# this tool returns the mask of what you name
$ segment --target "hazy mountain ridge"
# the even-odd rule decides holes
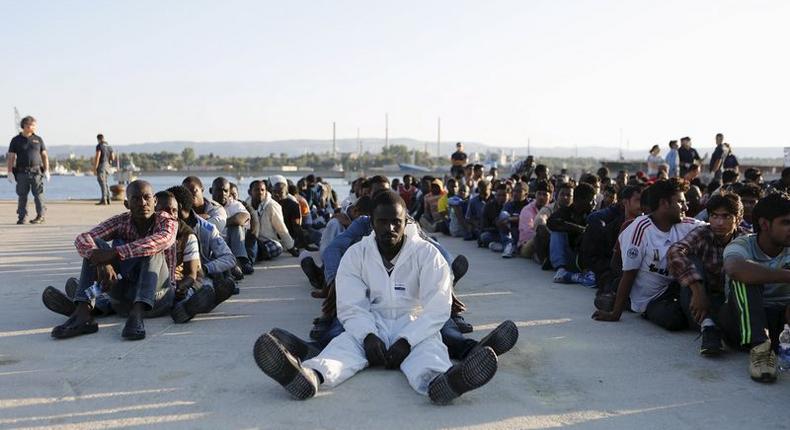
[[[213,154],[223,156],[264,156],[283,153],[292,156],[310,152],[315,153],[325,153],[332,150],[332,140],[304,139],[271,141],[223,141],[213,142],[173,141],[112,145],[115,151],[120,153],[133,152],[143,153],[168,152],[180,153],[185,147],[192,147],[198,155]],[[538,157],[555,157],[560,158],[583,157],[614,160],[622,157],[626,159],[641,159],[647,157],[648,146],[641,150],[620,150],[615,147],[589,146],[569,147],[543,147],[531,146],[531,153]],[[735,154],[740,158],[784,158],[783,147],[756,147],[752,148],[735,149]],[[475,142],[464,142],[466,153],[477,152],[481,153],[502,151],[509,156],[514,150],[516,155],[522,157],[527,155],[527,147],[495,147]],[[72,153],[78,156],[93,156],[94,147],[86,145],[49,146],[49,153],[55,157],[64,157]],[[435,155],[437,148],[436,142],[429,142],[408,138],[391,138],[388,142],[392,145],[405,145],[410,149],[422,151],[427,149],[431,155]],[[362,138],[362,152],[379,153],[384,145],[384,139],[376,138]],[[359,146],[357,139],[337,139],[337,152],[358,152]],[[448,141],[441,144],[441,152],[447,156],[454,151],[454,142]],[[702,157],[712,154],[714,148],[695,146]]]

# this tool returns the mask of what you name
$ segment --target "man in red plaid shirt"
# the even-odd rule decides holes
[[[738,195],[731,193],[711,197],[707,203],[707,208],[710,224],[698,227],[687,234],[685,238],[672,245],[667,252],[668,266],[670,273],[681,286],[680,304],[692,327],[700,327],[702,340],[700,352],[703,356],[714,356],[722,353],[722,336],[717,324],[719,311],[726,299],[724,288],[723,253],[726,246],[734,239],[745,232],[739,228],[743,215],[743,205]]]
[[[137,340],[145,338],[144,316],[158,316],[168,312],[174,297],[175,242],[178,225],[177,220],[167,212],[155,212],[156,200],[151,185],[143,180],[133,181],[127,188],[125,205],[130,211],[106,220],[88,232],[80,234],[74,242],[78,252],[84,258],[78,287],[74,297],[74,309],[67,321],[53,329],[52,336],[61,339],[97,332],[98,326],[92,315],[97,295],[106,292],[109,296],[112,309],[120,314],[128,314],[128,319],[122,333],[124,339]],[[97,281],[101,292],[91,287]]]

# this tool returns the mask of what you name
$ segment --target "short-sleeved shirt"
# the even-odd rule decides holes
[[[692,218],[685,218],[679,223],[673,225],[668,232],[661,231],[653,223],[649,215],[643,215],[635,219],[619,236],[623,271],[638,270],[630,295],[632,310],[639,313],[644,312],[650,302],[665,292],[669,284],[673,279],[669,272],[666,254],[670,246],[683,238],[693,229],[705,223]]]
[[[457,150],[451,156],[451,161],[452,159],[454,165],[462,165],[461,163],[465,164],[467,162],[468,158],[467,154],[463,151]]]
[[[245,207],[240,201],[231,199],[229,199],[224,207],[228,218],[232,217],[239,213],[247,213],[249,216],[249,212]],[[249,228],[249,221],[245,224],[245,228]]]
[[[200,256],[197,238],[194,234],[190,234],[187,239],[185,245],[183,256],[183,261],[186,262],[200,260]]]
[[[763,252],[759,246],[757,234],[749,234],[735,239],[724,249],[723,258],[725,262],[729,258],[741,258],[749,260],[772,269],[781,269],[790,270],[790,248],[785,248],[781,253],[774,257],[770,257]],[[763,297],[765,305],[785,305],[790,304],[790,284],[764,284]],[[729,277],[727,277],[727,292],[729,292]]]
[[[36,134],[26,137],[20,133],[11,140],[8,152],[16,154],[16,169],[39,168],[43,166],[41,152],[46,151],[46,147],[42,138]]]
[[[106,142],[103,142],[96,145],[96,151],[99,152],[99,163],[98,163],[100,167],[104,166],[105,167],[110,164],[111,148]]]

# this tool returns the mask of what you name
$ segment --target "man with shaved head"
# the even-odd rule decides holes
[[[63,339],[96,332],[99,328],[92,315],[96,297],[103,292],[108,292],[113,309],[120,314],[129,316],[121,335],[127,340],[137,340],[145,338],[144,316],[159,316],[168,312],[172,304],[175,291],[175,244],[178,227],[178,220],[166,211],[156,212],[156,197],[149,182],[136,180],[127,187],[124,205],[130,211],[112,217],[90,230],[77,236],[75,246],[79,255],[84,258],[78,287],[71,308],[48,289],[43,298],[46,306],[53,311],[69,315],[67,322],[52,329],[52,338]]]

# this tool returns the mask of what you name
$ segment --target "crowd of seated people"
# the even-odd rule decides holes
[[[238,283],[253,273],[255,262],[276,258],[285,250],[297,257],[302,250],[318,250],[322,231],[337,207],[337,198],[330,185],[310,174],[297,185],[280,176],[254,181],[250,184],[246,200],[240,196],[238,186],[222,176],[215,178],[207,191],[200,177],[188,176],[180,184],[157,192],[147,181],[134,181],[126,188],[125,205],[129,211],[112,217],[76,238],[75,246],[83,261],[80,277],[68,278],[63,290],[50,286],[43,291],[42,299],[47,308],[68,318],[66,322],[53,329],[52,336],[61,340],[98,331],[97,317],[118,314],[128,318],[121,335],[124,339],[137,340],[145,338],[144,318],[169,314],[176,323],[186,323],[199,313],[209,312],[232,295],[239,293]]]
[[[186,323],[197,314],[209,312],[239,290],[238,286],[258,262],[278,258],[286,251],[298,260],[321,303],[307,341],[278,327],[264,334],[255,345],[255,358],[260,368],[297,398],[310,398],[322,383],[335,386],[368,364],[402,369],[415,390],[442,404],[489,381],[497,358],[514,346],[519,333],[513,321],[504,321],[479,342],[464,336],[475,328],[462,317],[466,307],[454,292],[470,265],[463,255],[454,256],[441,244],[442,236],[458,237],[512,260],[517,256],[553,273],[553,282],[594,288],[595,321],[619,321],[624,311],[637,313],[650,322],[670,331],[693,329],[701,332],[701,355],[721,355],[724,346],[750,352],[749,371],[755,381],[775,381],[777,337],[790,316],[790,238],[790,169],[783,170],[781,179],[766,185],[759,170],[749,168],[741,181],[738,169],[725,169],[706,185],[699,159],[682,156],[679,169],[659,163],[654,174],[619,172],[613,179],[606,167],[571,178],[566,171],[552,175],[547,166],[529,159],[522,170],[506,178],[475,163],[453,170],[457,176],[388,179],[382,175],[354,180],[349,195],[340,200],[328,184],[310,174],[295,184],[280,175],[250,182],[246,197],[225,177],[214,178],[207,192],[200,178],[189,176],[180,185],[156,192],[146,181],[135,181],[126,188],[126,211],[79,235],[74,243],[83,261],[80,277],[68,279],[64,291],[48,286],[42,296],[46,307],[69,318],[51,332],[60,339],[97,332],[96,318],[115,313],[128,318],[121,336],[131,340],[145,338],[144,319],[169,314],[176,323]],[[369,280],[401,270],[399,246],[416,246],[422,256],[411,275],[426,273],[403,284],[391,281],[394,290],[381,305]],[[434,291],[441,303],[419,294],[404,304],[386,302],[412,289]],[[402,322],[434,309],[419,330]],[[446,350],[448,359],[428,365],[426,351]],[[372,318],[395,331],[369,331],[369,323],[359,319]],[[357,297],[347,288],[356,281],[369,289],[367,296]],[[456,380],[476,375],[478,383],[462,387]],[[380,306],[405,306],[410,312],[383,311]],[[361,250],[371,246],[381,254],[377,261]],[[386,245],[398,236],[398,246]],[[415,360],[405,360],[414,349]]]
[[[715,356],[723,353],[725,343],[730,349],[750,351],[749,373],[754,380],[768,382],[775,380],[777,337],[790,318],[790,264],[783,266],[785,257],[790,260],[790,229],[790,168],[784,169],[780,179],[766,184],[759,168],[747,168],[741,177],[737,163],[713,163],[704,167],[689,138],[682,138],[680,149],[674,140],[669,145],[673,158],[670,164],[660,161],[650,173],[619,171],[613,178],[605,166],[594,172],[582,172],[576,180],[563,171],[553,176],[546,165],[536,163],[533,156],[518,164],[519,168],[510,177],[499,177],[495,170],[485,177],[482,165],[469,164],[442,178],[405,176],[391,184],[408,205],[409,213],[422,230],[438,238],[445,235],[472,241],[506,258],[521,256],[554,273],[554,283],[578,284],[595,289],[593,319],[600,321],[619,321],[623,312],[636,312],[648,321],[670,331],[693,329],[701,333],[700,355]]]

